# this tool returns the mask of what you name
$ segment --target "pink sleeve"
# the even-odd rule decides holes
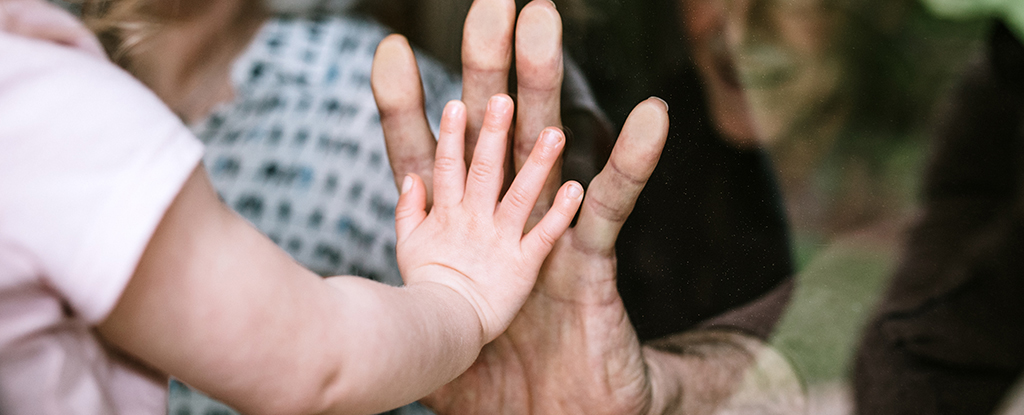
[[[199,161],[203,148],[173,113],[149,90],[114,65],[78,51],[41,41],[0,33],[0,150],[0,242],[34,256],[39,279],[67,301],[76,314],[92,324],[101,321],[115,305],[161,217]]]

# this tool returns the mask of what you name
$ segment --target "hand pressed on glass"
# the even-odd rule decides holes
[[[434,203],[428,215],[425,183],[415,174],[408,174],[403,181],[402,192],[396,211],[397,250],[400,270],[408,286],[427,283],[441,284],[457,292],[471,304],[480,319],[482,344],[491,341],[507,328],[532,289],[542,263],[556,241],[566,230],[582,200],[582,187],[576,182],[565,183],[557,194],[552,208],[529,233],[524,234],[527,220],[565,143],[563,134],[557,128],[549,128],[542,131],[530,155],[500,202],[508,135],[513,115],[513,102],[507,95],[499,94],[489,99],[472,161],[467,172],[464,162],[464,140],[467,118],[465,104],[454,100],[445,107],[433,170]],[[492,258],[486,263],[480,258]]]

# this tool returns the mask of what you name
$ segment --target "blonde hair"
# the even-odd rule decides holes
[[[80,6],[82,20],[91,31],[96,34],[107,53],[113,61],[124,67],[128,68],[130,52],[140,44],[156,30],[157,23],[153,17],[148,15],[145,10],[149,0],[71,0]]]

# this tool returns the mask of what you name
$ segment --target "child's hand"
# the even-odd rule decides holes
[[[495,95],[489,102],[468,175],[465,168],[463,143],[466,124],[466,108],[460,101],[451,101],[444,110],[434,166],[434,203],[429,215],[426,211],[426,188],[417,175],[406,176],[396,210],[397,249],[398,263],[406,285],[429,283],[441,284],[459,293],[473,306],[480,320],[483,343],[489,342],[507,328],[532,289],[542,263],[556,241],[567,229],[582,199],[583,188],[576,182],[568,182],[560,189],[551,209],[527,235],[523,233],[526,222],[548,175],[564,146],[564,137],[559,129],[549,128],[543,131],[527,161],[513,181],[503,200],[497,201],[502,188],[506,143],[513,113],[513,102],[507,95]]]

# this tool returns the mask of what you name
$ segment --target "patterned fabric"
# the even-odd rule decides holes
[[[394,285],[402,283],[395,262],[394,210],[397,194],[369,81],[373,54],[386,29],[373,22],[351,18],[331,18],[320,20],[276,19],[267,24],[237,63],[232,77],[238,93],[235,102],[218,110],[194,130],[208,147],[204,160],[215,187],[226,202],[307,267],[322,275],[356,274]],[[435,130],[445,101],[460,98],[460,83],[432,61],[421,59],[429,118]]]
[[[232,79],[238,97],[231,103],[217,110],[193,130],[208,147],[204,160],[213,184],[221,198],[305,266],[324,276],[346,274],[363,276],[392,285],[402,284],[395,260],[394,206],[398,198],[370,85],[372,59],[377,45],[389,31],[375,22],[353,17],[334,17],[314,19],[277,18],[268,22],[257,35],[252,45],[235,63]],[[461,96],[461,83],[437,63],[421,56],[418,60],[423,81],[428,118],[435,135],[444,103]],[[176,384],[171,387],[170,414],[231,414],[226,407]],[[417,404],[393,412],[403,414],[430,413]]]

